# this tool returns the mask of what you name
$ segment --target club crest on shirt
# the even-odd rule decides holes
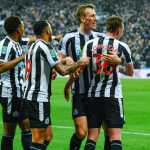
[[[48,125],[49,123],[49,118],[47,117],[44,122],[46,122],[44,123]]]
[[[73,111],[73,115],[78,115],[78,113],[79,113],[77,109],[75,108]]]
[[[13,113],[13,117],[18,117],[19,116],[19,112],[18,111],[14,111]]]

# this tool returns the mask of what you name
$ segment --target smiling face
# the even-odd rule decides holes
[[[90,8],[86,8],[84,12],[84,14],[85,15],[81,16],[81,23],[85,26],[83,27],[87,30],[91,30],[96,28],[96,13],[94,9]]]

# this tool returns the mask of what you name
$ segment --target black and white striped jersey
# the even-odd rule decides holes
[[[27,53],[29,48],[29,38],[24,38],[26,37],[22,38],[19,42],[20,45],[25,53]]]
[[[61,51],[65,56],[69,56],[73,58],[74,61],[76,61],[80,59],[82,55],[82,52],[84,44],[91,39],[92,39],[96,37],[104,35],[104,34],[97,32],[91,31],[91,33],[89,35],[81,33],[78,28],[78,30],[76,30],[66,34],[63,39],[61,43]],[[86,67],[82,73],[81,73],[79,77],[75,82],[72,88],[72,93],[75,94],[83,94],[87,93],[87,91],[89,84],[88,68]]]
[[[26,88],[24,94],[24,98],[28,100],[42,102],[48,102],[50,98],[51,92],[51,81],[50,76],[51,78],[51,70],[58,62],[59,64],[58,57],[58,56],[55,50],[49,45],[44,41],[40,39],[38,39],[33,43],[29,49],[28,53],[26,57]]]
[[[88,92],[88,97],[105,97],[122,98],[122,89],[120,81],[118,76],[118,72],[119,70],[118,65],[113,65],[108,62],[103,60],[103,55],[105,54],[109,54],[112,50],[112,52],[116,52],[118,56],[124,59],[126,64],[128,64],[132,63],[131,54],[130,48],[129,48],[127,44],[118,40],[106,36],[104,37],[96,38],[87,42],[84,48],[83,52],[83,56],[88,56],[91,58],[88,67],[90,71],[89,70],[90,78],[90,86]]]
[[[0,74],[0,96],[3,97],[12,97],[12,95],[14,96],[21,97],[22,95],[22,85],[20,81],[21,81],[22,77],[21,71],[23,70],[24,66],[24,62],[20,62],[12,69],[6,72]],[[16,58],[22,55],[23,53],[23,51],[19,43],[14,41],[10,37],[6,36],[1,42],[0,40],[0,57],[1,63],[6,62],[7,62]]]

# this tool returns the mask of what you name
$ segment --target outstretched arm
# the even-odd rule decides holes
[[[17,64],[21,61],[24,60],[25,56],[26,55],[21,55],[23,56],[18,57],[13,60],[9,61],[5,63],[4,61],[4,63],[0,63],[0,73],[6,72],[7,71],[11,69]]]
[[[70,61],[69,57],[64,58],[66,59],[66,62],[64,62],[64,59],[59,61],[61,62],[57,64],[56,63],[55,69],[57,72],[63,76],[69,74],[73,74],[77,69],[86,65],[89,63],[89,58],[87,57],[82,58],[76,62],[70,65],[69,66]],[[64,64],[66,65],[63,65]]]

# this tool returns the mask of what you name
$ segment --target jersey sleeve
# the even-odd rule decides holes
[[[61,51],[65,56],[67,56],[67,52],[69,47],[68,46],[70,39],[73,35],[69,33],[70,34],[66,34],[63,38],[61,42],[61,47],[60,45]]]
[[[61,46],[61,52],[66,56],[67,55],[66,51],[68,51],[66,49],[67,45],[66,47],[67,40],[67,36],[64,36],[64,37],[61,42],[60,44],[61,44],[60,48]]]
[[[47,60],[51,68],[53,67],[60,62],[58,56],[57,51],[56,53],[55,49],[50,49],[46,46],[42,48],[44,53],[43,52],[43,57]]]
[[[122,57],[125,61],[126,64],[132,64],[133,62],[132,63],[131,51],[128,45],[124,43],[123,42],[122,49]]]

